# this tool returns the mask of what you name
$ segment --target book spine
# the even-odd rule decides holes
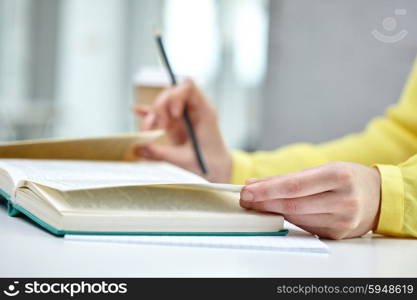
[[[19,210],[17,210],[14,206],[12,201],[11,200],[10,195],[9,195],[2,190],[0,188],[0,203],[5,203],[8,215],[11,216],[17,216],[15,215],[19,214]]]
[[[21,212],[15,208],[11,200],[8,200],[7,203],[7,212],[9,216],[15,216],[19,214]]]

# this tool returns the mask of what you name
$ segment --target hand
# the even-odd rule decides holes
[[[229,183],[231,177],[232,159],[230,154],[224,143],[219,127],[216,110],[206,99],[191,80],[187,80],[178,86],[167,88],[157,99],[152,107],[140,106],[135,106],[135,112],[144,118],[143,123],[143,130],[148,130],[162,128],[166,130],[170,140],[170,144],[156,144],[138,147],[137,151],[138,155],[146,159],[155,160],[164,160],[195,173],[202,175],[183,120],[183,111],[187,109],[202,151],[208,170],[207,179],[213,182]]]
[[[312,233],[324,238],[339,239],[362,236],[371,230],[376,228],[378,218],[380,202],[380,190],[381,182],[378,170],[353,163],[333,162],[318,167],[306,169],[298,172],[259,179],[252,179],[247,181],[245,186],[241,193],[241,206],[250,209],[281,214],[290,222]]]

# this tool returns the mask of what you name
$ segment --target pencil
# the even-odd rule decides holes
[[[186,108],[185,108],[183,113],[183,117],[187,131],[191,140],[194,152],[200,168],[203,174],[208,174],[208,170],[203,158],[201,149],[198,142],[194,129],[192,125],[190,117]],[[161,34],[158,32],[156,32],[155,35],[156,40],[162,59],[171,79],[171,85],[177,85],[177,80],[169,62],[163,43]]]

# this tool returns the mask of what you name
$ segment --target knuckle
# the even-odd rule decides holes
[[[155,102],[154,107],[154,111],[158,113],[162,113],[164,112],[170,99],[168,95],[167,97],[161,98],[160,98]]]
[[[156,101],[157,102],[163,102],[170,98],[171,95],[173,91],[173,89],[172,87],[168,87],[164,89],[159,95]]]
[[[301,182],[297,179],[293,178],[289,179],[287,179],[284,183],[284,189],[285,193],[290,195],[297,194],[302,190]]]
[[[360,207],[360,202],[359,197],[356,196],[356,195],[352,195],[347,199],[345,200],[343,205],[345,209],[346,209],[349,211],[358,211]]]
[[[334,175],[336,178],[338,182],[345,184],[351,184],[353,180],[353,174],[351,168],[349,164],[344,162],[334,162],[332,166],[334,169]]]
[[[254,190],[256,196],[264,200],[269,198],[270,194],[271,194],[269,190],[269,186],[266,185],[261,183],[261,184],[257,185],[259,186]]]
[[[254,195],[256,199],[261,200],[268,200],[272,198],[273,198],[274,193],[272,184],[266,183],[259,183],[247,188],[254,194]]]
[[[192,89],[196,88],[196,85],[194,81],[192,81],[194,80],[190,78],[186,78],[184,82],[185,83],[183,83],[186,88],[191,90]]]
[[[164,107],[165,109],[166,101],[158,101],[156,102],[154,107],[155,111],[159,111],[157,112],[163,111]]]
[[[196,86],[192,80],[187,78],[180,84],[176,87],[175,92],[180,95],[185,95],[183,96],[189,97],[196,88]]]

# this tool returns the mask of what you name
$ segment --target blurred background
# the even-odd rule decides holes
[[[349,0],[72,0],[0,0],[0,141],[50,137],[76,137],[109,134],[135,130],[136,123],[131,111],[134,101],[134,78],[144,69],[162,71],[153,36],[156,27],[162,29],[175,72],[193,77],[219,110],[222,128],[228,145],[246,150],[271,149],[292,142],[321,142],[363,129],[369,119],[384,112],[385,108],[397,101],[417,53],[417,0]]]

